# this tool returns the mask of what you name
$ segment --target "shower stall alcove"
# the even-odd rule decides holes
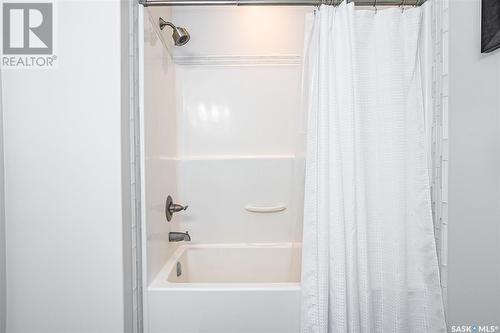
[[[303,49],[305,15],[315,7],[258,7],[190,6],[184,7],[141,7],[139,11],[139,40],[140,64],[142,180],[142,238],[144,332],[172,333],[211,332],[216,333],[261,332],[289,333],[298,332],[300,312],[300,286],[305,120],[301,104],[301,61]],[[166,220],[165,203],[169,195],[176,204],[189,207],[173,214],[170,221]]]
[[[445,330],[446,283],[447,107],[445,92],[446,54],[442,52],[441,7],[434,2],[406,11],[402,1],[386,0],[379,6],[397,4],[400,8],[380,9],[374,6],[359,11],[345,2],[335,9],[325,5],[315,12],[310,0],[273,1],[281,6],[188,6],[193,3],[179,0],[184,6],[152,6],[164,1],[157,0],[138,10],[140,179],[141,241],[137,245],[141,270],[137,302],[139,326],[146,332],[179,333],[297,333],[303,329],[339,325],[338,332],[376,325],[376,332],[409,332],[408,326],[416,326],[415,332],[441,332]],[[306,128],[308,126],[308,170],[305,174]],[[332,260],[332,254],[346,253],[345,260]],[[334,310],[338,318],[318,318]],[[379,306],[379,300],[388,300],[392,307]],[[363,180],[369,169],[375,176]],[[360,320],[341,320],[351,316]]]

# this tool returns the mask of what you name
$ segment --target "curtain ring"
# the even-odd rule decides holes
[[[400,3],[401,12],[404,13],[405,8],[404,8],[406,0],[402,0],[401,5]]]
[[[378,10],[377,5],[377,0],[374,0],[374,5],[373,5],[375,12],[376,15]]]

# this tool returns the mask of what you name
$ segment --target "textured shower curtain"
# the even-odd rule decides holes
[[[344,3],[338,7],[323,6],[308,18],[304,72],[308,119],[303,249],[301,333],[423,333],[446,332],[431,209],[426,130],[419,41],[422,8],[399,9],[355,10],[353,5]]]

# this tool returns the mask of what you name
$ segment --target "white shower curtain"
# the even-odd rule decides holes
[[[304,70],[304,79],[307,98],[308,125],[304,219],[302,285],[302,333],[374,333],[423,333],[446,332],[431,211],[426,131],[419,51],[421,8],[402,9],[355,10],[353,5],[344,3],[338,7],[323,6],[308,18]]]

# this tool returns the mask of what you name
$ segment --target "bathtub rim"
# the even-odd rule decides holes
[[[300,290],[301,282],[245,283],[212,282],[206,283],[181,283],[168,281],[169,274],[174,269],[177,262],[187,249],[212,249],[216,248],[235,249],[287,249],[302,248],[302,242],[283,242],[279,243],[199,243],[183,244],[178,247],[159,272],[148,287],[148,291],[163,291],[167,290],[172,291],[212,291],[229,291],[233,290],[244,291],[254,291],[258,290],[273,291],[296,291]]]

